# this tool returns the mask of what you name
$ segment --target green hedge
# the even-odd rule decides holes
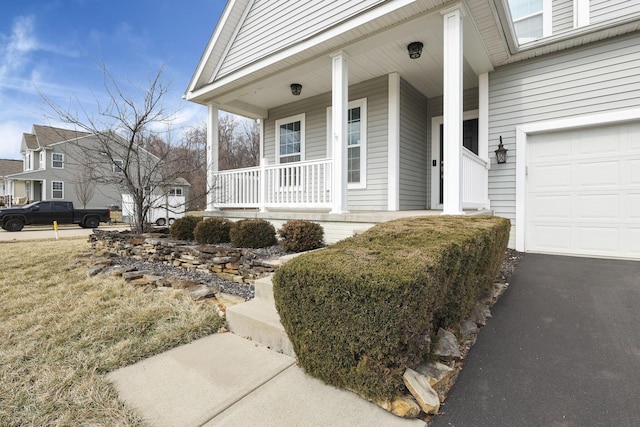
[[[273,278],[276,306],[300,364],[306,372],[333,385],[352,390],[369,399],[394,398],[403,388],[402,375],[407,367],[415,367],[428,356],[429,338],[441,327],[453,326],[469,315],[477,299],[489,289],[499,269],[508,240],[510,225],[508,219],[482,216],[429,216],[403,219],[380,224],[363,233],[311,254],[303,254],[280,267]]]

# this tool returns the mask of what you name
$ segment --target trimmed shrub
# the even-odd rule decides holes
[[[194,237],[197,242],[203,244],[213,244],[226,243],[230,242],[230,231],[233,225],[233,222],[225,218],[213,217],[199,222],[196,226],[193,232]]]
[[[245,219],[234,223],[230,231],[230,241],[233,246],[241,248],[260,248],[272,246],[277,243],[275,229],[273,225],[266,220],[258,219]]]
[[[190,241],[194,240],[194,231],[198,223],[202,221],[202,217],[188,216],[184,216],[186,217],[176,219],[170,228],[170,234],[173,239],[180,240],[186,240]]]
[[[281,239],[279,243],[283,250],[290,252],[303,252],[319,248],[323,246],[324,231],[321,225],[313,222],[302,220],[289,220],[277,231]]]
[[[392,399],[404,390],[402,375],[407,368],[414,368],[429,356],[429,337],[436,334],[439,327],[453,326],[469,315],[479,297],[488,291],[498,271],[508,240],[510,224],[507,219],[495,217],[473,217],[435,216],[402,219],[377,225],[362,234],[346,239],[320,251],[296,257],[279,268],[273,278],[276,306],[283,325],[292,343],[299,364],[307,373],[335,386],[352,390],[369,399]]]

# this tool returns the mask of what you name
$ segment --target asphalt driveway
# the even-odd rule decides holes
[[[640,426],[640,261],[625,261],[528,254],[520,262],[510,281],[510,287],[492,310],[493,316],[482,330],[454,387],[438,416],[429,425],[433,427],[452,426],[511,426]]]

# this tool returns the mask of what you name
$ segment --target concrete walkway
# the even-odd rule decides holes
[[[223,426],[234,427],[252,426],[269,427],[306,426],[358,427],[400,427],[425,426],[423,421],[400,419],[350,392],[334,388],[306,375],[296,366],[294,359],[230,333],[224,333],[207,337],[110,373],[107,378],[116,386],[121,398],[155,427]]]
[[[640,426],[640,262],[527,254],[520,262],[510,281],[510,287],[493,308],[493,316],[482,330],[455,385],[441,410],[444,414],[437,417],[429,424],[433,427],[456,426],[490,427],[569,426]]]

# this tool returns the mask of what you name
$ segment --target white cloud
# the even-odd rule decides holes
[[[0,159],[21,159],[20,150],[23,132],[24,133],[30,132],[32,127],[32,123],[28,123],[15,121],[10,121],[6,122],[0,123]]]

